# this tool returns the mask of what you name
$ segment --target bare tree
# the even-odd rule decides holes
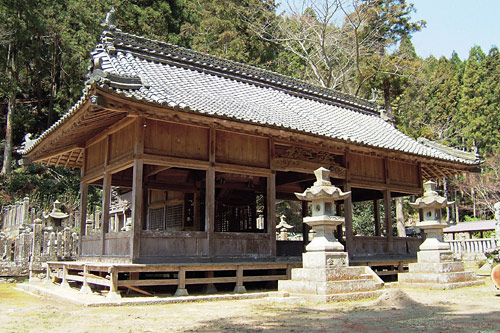
[[[392,60],[390,67],[384,57],[388,49],[396,43],[403,34],[420,29],[421,23],[410,23],[407,16],[413,9],[412,5],[406,5],[404,0],[307,0],[300,2],[287,0],[283,14],[264,24],[252,24],[253,29],[263,39],[280,44],[286,50],[300,58],[307,66],[305,78],[326,87],[344,91],[358,96],[362,88],[381,71],[396,75],[401,75],[404,62]],[[252,19],[247,18],[251,24]]]

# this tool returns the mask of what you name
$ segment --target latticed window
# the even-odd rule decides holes
[[[165,211],[164,207],[159,207],[161,208],[157,208],[149,209],[149,229],[152,230],[165,230]]]
[[[165,216],[166,228],[169,229],[178,230],[182,230],[183,224],[183,214],[184,206],[181,202],[177,204],[167,205],[165,208]]]

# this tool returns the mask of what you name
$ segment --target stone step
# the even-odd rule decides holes
[[[358,292],[378,290],[378,288],[374,281],[370,279],[330,281],[325,282],[298,280],[282,280],[278,282],[278,290],[289,292],[290,294],[295,293],[305,294],[324,295]]]
[[[403,281],[399,282],[399,287],[404,288],[424,288],[438,290],[445,290],[469,287],[482,285],[486,282],[483,280],[472,280],[474,281],[469,281],[449,283],[419,283],[407,282]]]
[[[398,282],[417,283],[450,283],[471,281],[475,281],[476,277],[474,272],[462,272],[440,273],[418,273],[411,272],[407,273],[402,273],[398,274]]]
[[[367,291],[346,293],[325,295],[320,295],[304,294],[296,293],[290,294],[290,296],[302,298],[308,301],[315,302],[326,302],[347,301],[351,301],[370,298],[374,298],[378,297],[382,294],[383,290],[376,290],[372,291]]]
[[[370,275],[365,273],[364,267],[340,267],[338,268],[300,268],[292,269],[292,280],[319,281],[317,282],[326,281],[354,280],[367,279],[371,279]]]
[[[443,263],[409,263],[409,272],[414,273],[441,273],[460,272],[464,272],[464,262],[447,262]]]

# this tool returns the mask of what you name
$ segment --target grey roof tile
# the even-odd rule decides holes
[[[376,106],[367,101],[328,89],[318,87],[275,73],[168,44],[124,33],[118,30],[103,32],[102,43],[91,53],[94,59],[94,64],[98,60],[103,71],[108,74],[104,85],[128,98],[143,100],[166,107],[186,109],[202,114],[225,117],[252,123],[283,128],[372,147],[385,149],[467,164],[478,164],[477,155],[444,152],[440,147],[417,142],[400,132],[381,118],[378,114]],[[74,106],[64,117],[47,131],[48,133],[74,111]],[[128,80],[135,83],[127,85]],[[112,80],[120,80],[119,84]],[[44,133],[41,138],[48,134]]]

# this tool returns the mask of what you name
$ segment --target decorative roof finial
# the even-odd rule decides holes
[[[105,27],[111,30],[112,30],[116,29],[115,18],[115,9],[113,6],[108,13],[106,15],[105,19],[103,23],[101,23],[101,26]]]

